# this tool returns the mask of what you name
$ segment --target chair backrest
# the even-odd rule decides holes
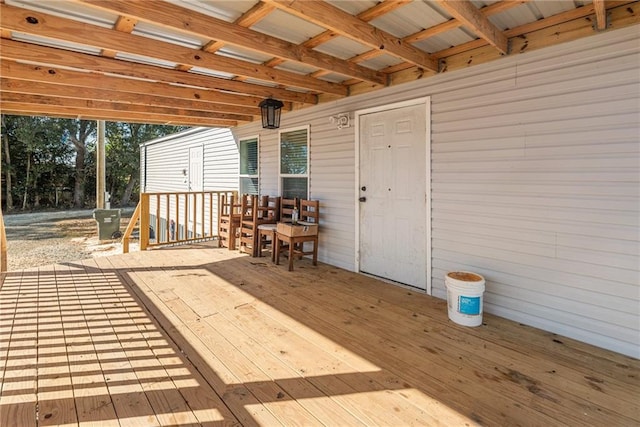
[[[306,222],[319,223],[319,200],[304,200],[300,200],[300,220]]]
[[[258,218],[263,221],[273,221],[274,223],[280,218],[281,202],[281,198],[276,196],[262,196],[260,199],[260,205],[258,209]]]
[[[257,195],[243,194],[241,197],[240,212],[242,219],[253,218],[257,211],[254,207],[257,207],[258,199]]]
[[[294,209],[299,207],[299,198],[288,199],[282,198],[280,204],[281,202],[280,209],[280,222],[291,222]]]
[[[235,196],[234,194],[221,194],[220,199],[219,206],[220,216],[227,217],[237,212],[237,208]]]

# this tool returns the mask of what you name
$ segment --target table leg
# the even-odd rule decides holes
[[[293,239],[291,239],[289,246],[289,262],[288,271],[293,271],[293,260],[294,246]]]

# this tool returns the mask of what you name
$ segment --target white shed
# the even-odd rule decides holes
[[[163,192],[213,191],[238,190],[238,176],[239,154],[236,142],[230,130],[226,128],[194,128],[175,134],[159,138],[143,143],[140,148],[141,162],[141,191],[146,193]],[[159,218],[157,232],[165,236],[167,224],[165,218]],[[183,236],[190,231],[184,229],[183,225],[178,225],[177,236]],[[213,217],[217,217],[217,204],[213,206]],[[152,225],[156,223],[156,216],[152,214],[150,220]],[[205,229],[209,229],[208,219],[205,219]]]

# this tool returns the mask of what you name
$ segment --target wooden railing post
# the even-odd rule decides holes
[[[138,202],[134,212],[129,222],[122,239],[123,253],[129,253],[129,245],[130,237],[134,229],[137,222],[139,221],[140,217],[141,202]]]
[[[141,206],[140,215],[140,251],[146,250],[149,244],[149,239],[150,235],[149,231],[150,221],[150,197],[149,193],[142,193],[140,201]]]

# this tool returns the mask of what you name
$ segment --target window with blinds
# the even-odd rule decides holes
[[[297,129],[289,130],[280,132],[280,166],[279,170],[280,180],[281,196],[285,198],[292,198],[297,197],[301,199],[308,199],[308,159],[309,137],[309,128],[305,127]]]
[[[259,159],[258,154],[258,137],[248,139],[240,140],[239,144],[240,156],[239,186],[240,194],[253,194],[257,195],[259,191],[259,174],[258,163]]]

